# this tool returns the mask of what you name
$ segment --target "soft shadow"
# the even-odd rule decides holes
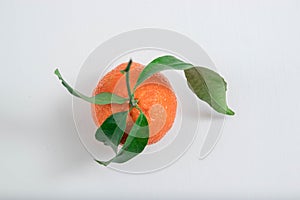
[[[81,143],[77,133],[73,119],[72,110],[72,105],[70,99],[62,98],[57,99],[53,100],[55,104],[52,108],[50,115],[52,117],[51,124],[56,127],[52,130],[54,130],[51,134],[51,143],[55,146],[50,147],[53,151],[51,157],[51,162],[56,164],[51,166],[51,176],[59,176],[64,173],[71,170],[75,170],[91,162],[92,158]]]
[[[224,118],[224,114],[221,114],[217,112],[206,103],[204,102],[199,102],[199,107],[201,118],[208,119],[212,118],[215,119],[222,119]]]

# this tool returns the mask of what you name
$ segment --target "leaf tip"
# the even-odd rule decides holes
[[[59,79],[61,79],[61,75],[57,67],[54,72],[54,74],[58,76]]]
[[[93,160],[97,162],[97,163],[106,167],[110,162],[108,161],[104,162],[106,161],[100,161],[95,159]]]
[[[228,108],[226,111],[226,114],[229,115],[235,115],[235,112]]]

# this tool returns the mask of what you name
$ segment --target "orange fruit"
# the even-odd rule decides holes
[[[160,73],[157,73],[147,79],[138,87],[134,93],[134,98],[138,101],[138,105],[147,118],[149,126],[149,137],[148,144],[152,144],[158,142],[168,131],[172,126],[176,115],[177,105],[177,100],[173,90],[169,82],[165,76]],[[114,69],[106,74],[98,83],[92,94],[96,95],[103,92],[110,92],[125,98],[128,98],[125,76],[120,71],[125,69],[128,63],[122,63]],[[125,103],[123,104],[114,104],[98,105],[92,104],[92,113],[95,124],[99,127],[105,120],[107,118],[114,113],[129,110],[129,103]],[[132,90],[144,66],[138,63],[133,62],[130,69],[130,84]],[[139,112],[136,108],[132,109],[127,118],[126,128],[124,136],[121,141],[123,144],[134,122],[139,117]]]

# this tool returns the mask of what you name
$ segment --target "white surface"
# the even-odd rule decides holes
[[[16,198],[102,198],[137,199],[143,196],[149,198],[183,197],[213,199],[233,198],[286,199],[300,199],[300,130],[299,126],[300,98],[299,92],[300,56],[299,1],[234,1],[184,2],[166,1],[162,2],[144,1],[85,1],[79,2],[63,1],[0,1],[0,64],[1,68],[0,79],[1,102],[0,107],[0,199],[7,197]],[[131,175],[119,173],[97,165],[89,156],[80,143],[74,127],[71,109],[71,97],[61,86],[53,74],[54,68],[59,66],[68,81],[73,84],[82,63],[92,50],[103,41],[121,32],[144,27],[167,28],[185,34],[200,44],[208,53],[229,85],[228,98],[229,104],[236,112],[236,116],[227,118],[222,137],[212,154],[204,160],[197,160],[198,147],[194,145],[182,158],[169,168],[155,173],[143,175]]]

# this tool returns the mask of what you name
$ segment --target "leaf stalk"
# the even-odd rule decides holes
[[[131,107],[136,107],[136,105],[137,105],[135,100],[134,99],[134,95],[131,91],[130,82],[130,69],[132,62],[132,60],[130,59],[127,66],[123,71],[123,72],[127,73],[125,74],[126,78],[126,83],[128,94],[129,99],[129,103]]]

